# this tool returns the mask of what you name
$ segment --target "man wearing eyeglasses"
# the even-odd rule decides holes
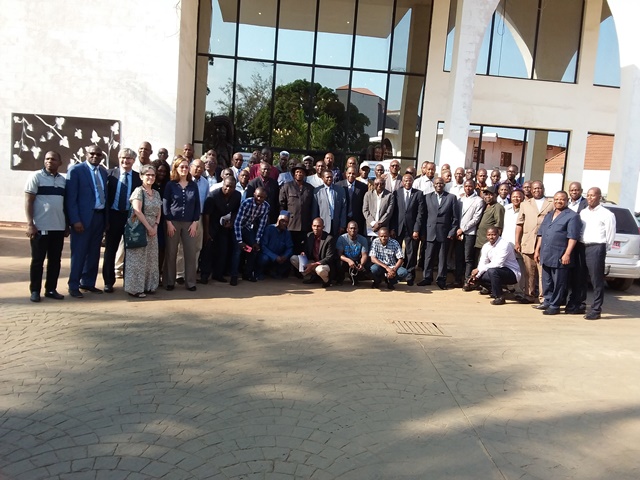
[[[392,193],[402,187],[402,178],[400,174],[400,162],[397,160],[393,160],[390,164],[389,169],[389,173],[386,178],[385,183],[385,188]]]
[[[119,166],[108,171],[106,193],[109,212],[105,238],[105,248],[103,260],[102,274],[104,283],[104,293],[113,293],[116,276],[115,265],[118,249],[124,233],[124,229],[128,216],[130,204],[129,199],[133,190],[142,184],[141,179],[138,173],[133,172],[133,166],[137,154],[130,148],[123,148],[118,155]]]

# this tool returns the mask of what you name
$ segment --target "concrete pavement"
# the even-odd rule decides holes
[[[604,318],[589,323],[580,316],[545,317],[529,307],[515,304],[493,307],[478,293],[400,286],[393,292],[347,286],[326,290],[293,280],[199,286],[195,294],[180,287],[140,301],[124,294],[118,282],[115,293],[29,303],[28,294],[29,244],[21,229],[0,227],[0,479],[353,479],[640,479],[640,336],[638,324],[639,285],[624,293],[606,291]],[[433,322],[445,335],[433,336],[398,334],[394,320]],[[66,295],[68,243],[58,291]]]

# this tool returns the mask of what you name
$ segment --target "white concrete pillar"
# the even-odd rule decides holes
[[[564,189],[568,191],[569,184],[576,181],[583,183],[584,164],[586,153],[588,133],[585,129],[581,129],[572,131],[569,137],[568,151],[563,180]]]
[[[471,116],[474,82],[478,56],[487,27],[499,1],[500,0],[458,0],[456,16],[452,63],[443,138],[438,164],[449,163],[454,170],[458,167],[464,167],[468,133]]]
[[[640,32],[637,21],[640,16],[640,2],[631,2],[627,0],[608,0],[618,35],[621,69],[620,93],[610,178],[607,198],[634,211],[640,209],[640,205],[638,201],[638,184],[640,165],[640,48]]]

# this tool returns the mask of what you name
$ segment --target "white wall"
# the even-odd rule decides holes
[[[24,187],[28,172],[11,170],[11,113],[15,112],[121,120],[121,145],[136,149],[142,140],[149,140],[156,152],[161,146],[173,151],[175,146],[191,139],[190,122],[177,137],[176,114],[180,97],[190,90],[189,110],[193,108],[193,74],[187,75],[192,83],[177,80],[180,57],[192,56],[191,65],[195,59],[195,51],[180,52],[181,24],[191,25],[185,29],[192,37],[195,50],[195,26],[197,17],[197,0],[119,0],[101,1],[71,0],[0,0],[0,50],[2,54],[2,74],[0,78],[0,144],[3,152],[0,163],[0,174],[4,180],[0,195],[0,221],[24,221],[23,201]]]

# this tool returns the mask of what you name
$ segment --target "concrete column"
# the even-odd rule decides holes
[[[568,153],[564,172],[563,173],[563,183],[564,187],[568,192],[568,186],[575,181],[583,182],[583,175],[588,133],[584,128],[580,130],[575,130],[569,135]]]
[[[616,130],[608,192],[608,199],[633,210],[640,209],[638,191],[638,184],[640,165],[640,100],[640,50],[638,46],[640,42],[640,30],[637,24],[637,20],[640,16],[640,3],[626,0],[607,0],[616,25],[619,45],[621,68],[621,81]]]
[[[535,181],[537,180],[542,181],[544,176],[544,171],[546,155],[546,150],[548,142],[548,132],[539,130],[529,130],[527,138],[527,147],[525,165],[525,180]]]
[[[499,1],[495,0],[458,0],[456,16],[452,63],[443,138],[438,164],[449,163],[454,171],[456,167],[464,167],[467,144],[468,130],[471,118],[475,74],[479,52],[486,29]]]

